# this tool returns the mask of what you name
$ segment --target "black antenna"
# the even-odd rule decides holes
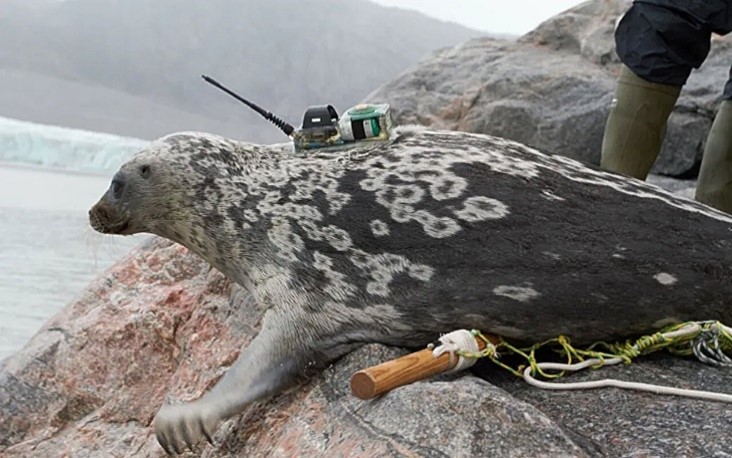
[[[222,85],[214,79],[202,74],[202,78],[208,83],[220,89],[248,106],[254,110],[266,119],[274,124],[282,130],[287,136],[291,136],[294,130],[294,127],[270,112],[265,110],[253,103],[248,101]]]

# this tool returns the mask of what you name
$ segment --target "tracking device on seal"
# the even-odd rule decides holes
[[[248,106],[282,130],[286,135],[292,139],[296,151],[319,149],[338,149],[352,143],[367,141],[384,141],[390,138],[392,127],[390,108],[388,104],[360,104],[348,109],[341,118],[332,105],[320,105],[308,107],[303,116],[301,128],[297,129],[268,111],[245,99],[222,85],[212,78],[202,74],[203,79],[208,83],[220,89]]]

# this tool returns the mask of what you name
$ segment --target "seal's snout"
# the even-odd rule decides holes
[[[103,206],[97,204],[89,210],[89,215],[90,221],[99,221],[107,218],[107,213]]]
[[[89,221],[92,228],[99,232],[107,234],[131,234],[130,227],[130,220],[123,197],[125,193],[127,181],[125,174],[120,171],[115,174],[107,191],[101,198],[89,211]]]
[[[92,228],[100,233],[111,234],[128,234],[129,224],[129,220],[120,214],[102,198],[102,199],[89,210],[89,221]]]

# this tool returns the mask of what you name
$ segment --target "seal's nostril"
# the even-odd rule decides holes
[[[111,187],[110,187],[112,195],[114,199],[119,199],[121,196],[124,188],[124,184],[121,180],[117,179],[114,179],[111,184]]]

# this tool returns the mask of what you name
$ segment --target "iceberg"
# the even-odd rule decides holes
[[[0,117],[0,161],[14,163],[28,164],[74,171],[101,173],[113,172],[133,154],[150,142],[146,140],[90,131],[41,124]]]

